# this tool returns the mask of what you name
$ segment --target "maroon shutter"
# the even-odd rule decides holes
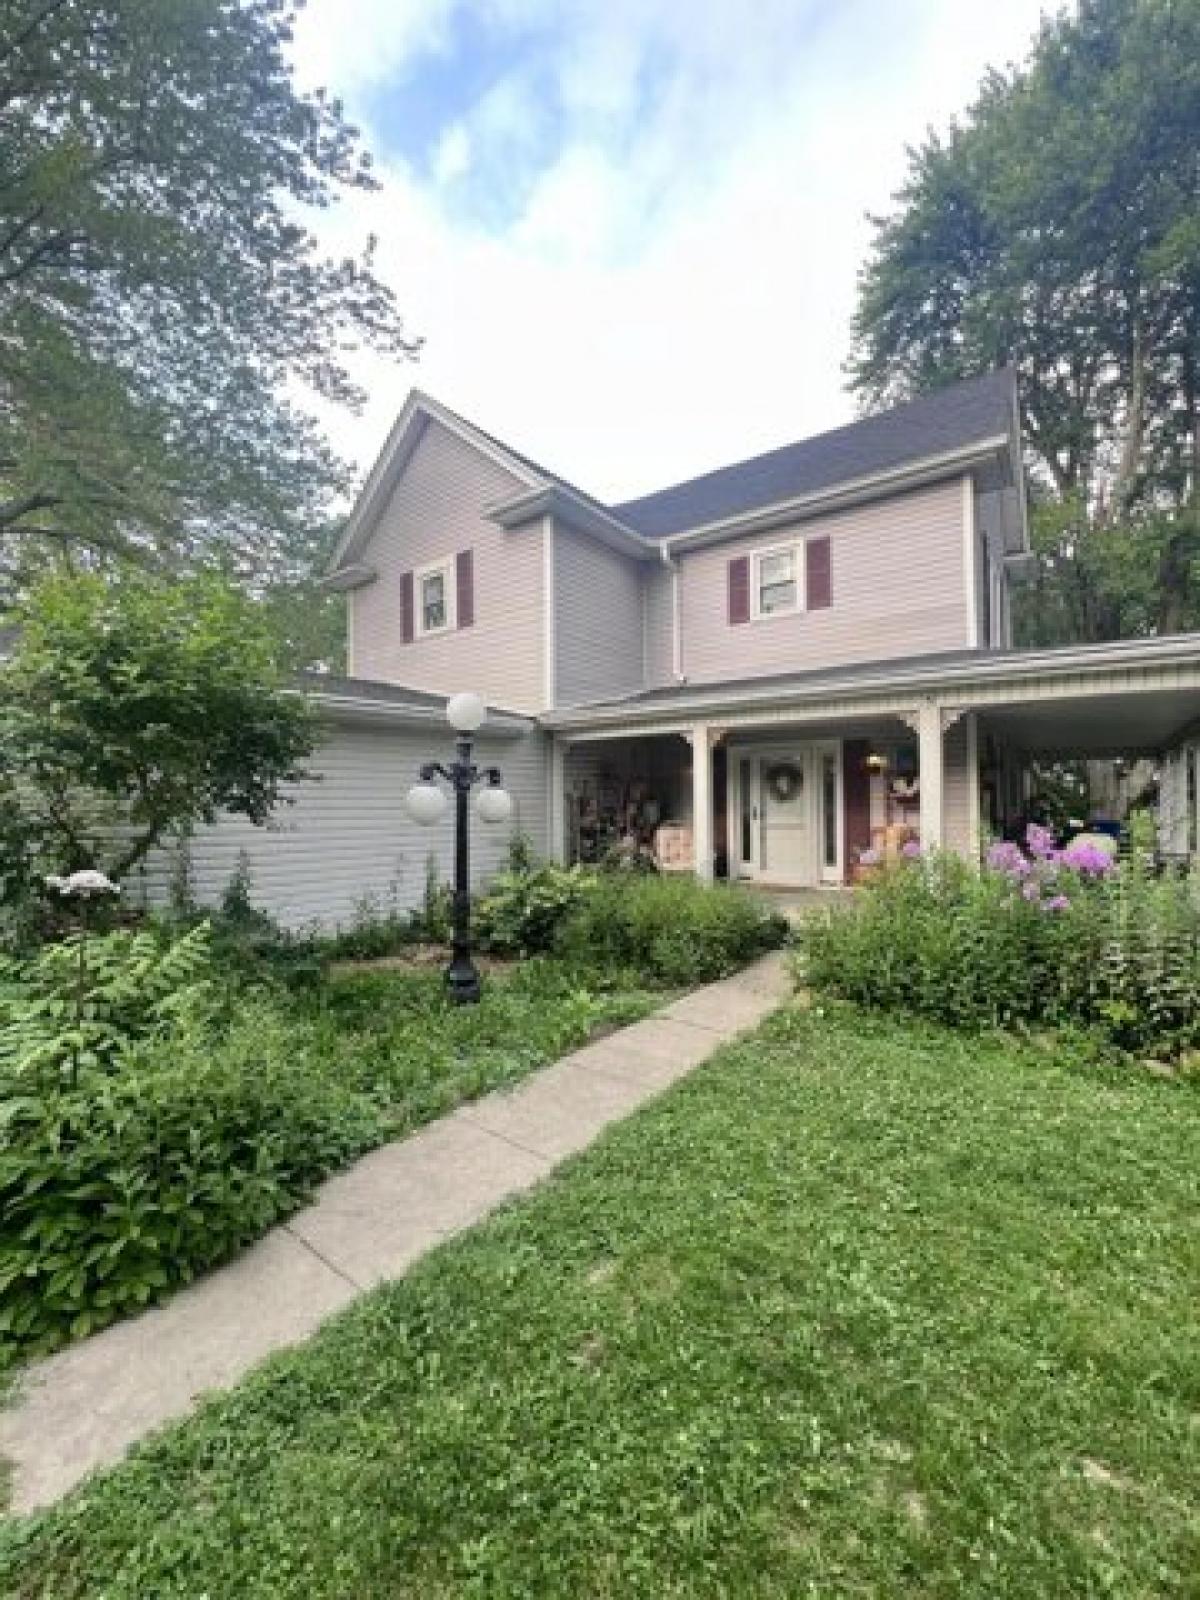
[[[808,610],[827,608],[832,605],[832,583],[830,541],[828,537],[809,538],[805,543],[806,561],[806,606]]]
[[[871,749],[868,740],[848,740],[843,743],[844,869],[847,880],[853,880],[857,873],[859,854],[871,845],[870,806],[870,775],[865,762]]]
[[[456,614],[458,627],[463,628],[471,626],[474,621],[473,551],[468,549],[458,553],[456,557],[456,579],[457,595]]]
[[[414,575],[411,570],[403,573],[400,580],[400,611],[401,643],[412,643],[414,636]]]
[[[747,623],[750,616],[750,563],[748,557],[739,557],[728,562],[728,620],[731,625]]]

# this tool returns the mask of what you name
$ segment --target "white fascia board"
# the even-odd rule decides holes
[[[766,528],[836,510],[952,476],[975,463],[982,462],[1011,444],[1007,434],[976,441],[965,447],[854,480],[848,480],[808,494],[665,536],[660,543],[672,551],[716,543]]]
[[[957,690],[981,683],[1020,684],[1022,680],[1063,674],[1074,677],[1113,669],[1154,668],[1175,659],[1200,666],[1200,632],[1151,640],[1127,640],[1075,649],[983,654],[974,661],[890,670],[883,662],[876,673],[810,683],[728,686],[715,683],[698,690],[644,703],[636,700],[577,708],[542,720],[560,731],[677,718],[720,717],[723,713],[833,699],[840,696],[897,695],[926,692],[951,695]]]
[[[318,715],[340,722],[390,723],[396,726],[437,727],[450,739],[452,732],[446,718],[445,708],[440,706],[411,706],[389,701],[301,690],[295,690],[312,706]],[[534,720],[489,710],[477,736],[491,735],[504,738],[520,737],[534,727]]]
[[[563,486],[555,484],[535,489],[484,508],[484,515],[504,528],[511,529],[551,515],[563,522],[591,535],[611,548],[640,560],[658,560],[660,547],[659,542],[647,539],[599,508],[592,505]]]
[[[347,592],[364,586],[378,579],[378,570],[369,564],[353,563],[341,567],[318,580],[318,588],[328,592]]]

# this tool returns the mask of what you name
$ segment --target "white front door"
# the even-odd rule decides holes
[[[812,886],[822,882],[839,882],[842,876],[842,800],[840,744],[836,743],[808,743],[731,751],[730,768],[732,782],[730,854],[739,876],[786,886]]]

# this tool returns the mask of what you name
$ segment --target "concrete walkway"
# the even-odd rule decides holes
[[[756,1024],[783,1001],[789,989],[782,955],[772,955],[729,979],[691,993],[651,1016],[554,1063],[512,1090],[489,1095],[370,1155],[322,1186],[314,1202],[238,1257],[157,1308],[56,1354],[26,1372],[12,1408],[0,1413],[0,1452],[12,1465],[11,1509],[26,1513],[60,1498],[91,1470],[115,1461],[145,1433],[187,1413],[204,1392],[230,1386],[269,1353],[299,1341],[370,1287],[397,1276],[443,1240],[480,1220],[505,1200],[531,1187],[562,1161],[706,1059],[721,1043]]]

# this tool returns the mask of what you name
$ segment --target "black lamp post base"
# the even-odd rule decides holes
[[[481,982],[479,973],[468,955],[456,953],[446,970],[445,979],[448,992],[454,1004],[467,1004],[478,1003],[481,997]]]

